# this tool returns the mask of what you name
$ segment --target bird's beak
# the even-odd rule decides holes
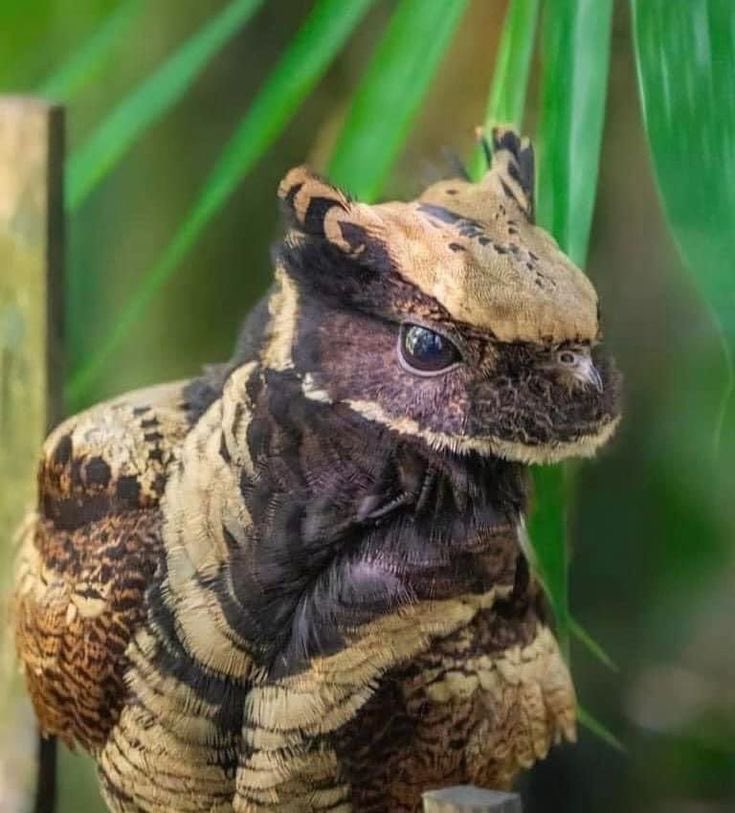
[[[599,372],[590,358],[584,358],[581,361],[577,370],[577,377],[580,382],[587,386],[592,386],[597,392],[602,393],[603,389],[603,381]]]

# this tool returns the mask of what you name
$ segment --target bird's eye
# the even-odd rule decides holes
[[[446,371],[460,360],[459,352],[453,343],[442,335],[422,326],[410,324],[402,324],[399,339],[399,357],[403,365],[411,372],[421,375],[432,375],[441,373]]]
[[[577,361],[576,355],[572,352],[567,350],[559,352],[557,356],[559,363],[560,363],[566,366],[573,366]]]

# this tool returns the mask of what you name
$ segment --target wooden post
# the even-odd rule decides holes
[[[428,792],[423,794],[424,813],[522,813],[520,796],[516,794],[483,789],[468,785],[464,785]]]
[[[36,742],[34,722],[17,678],[11,622],[8,615],[16,532],[26,512],[35,506],[35,473],[41,445],[50,427],[61,418],[61,291],[63,248],[63,200],[62,196],[63,118],[62,108],[31,98],[0,96],[0,813],[11,813],[24,809],[34,774]]]

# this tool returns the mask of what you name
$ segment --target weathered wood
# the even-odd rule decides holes
[[[516,794],[483,789],[468,785],[464,785],[427,792],[423,794],[423,801],[424,813],[522,813],[520,796]]]
[[[15,535],[26,511],[33,506],[36,468],[40,446],[50,426],[61,417],[61,304],[63,208],[62,190],[63,114],[60,108],[35,99],[18,97],[0,97],[0,733],[0,813],[24,809],[23,799],[32,780],[36,742],[33,722],[17,679],[11,624],[8,617]]]

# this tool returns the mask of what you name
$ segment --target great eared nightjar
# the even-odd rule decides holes
[[[18,652],[42,730],[94,755],[106,801],[112,811],[287,811],[419,811],[425,789],[467,783],[502,789],[560,739],[575,737],[575,697],[569,675],[550,628],[542,590],[524,551],[524,519],[528,510],[528,466],[592,455],[612,435],[619,418],[619,375],[601,345],[598,300],[592,284],[533,220],[533,148],[510,129],[494,130],[492,166],[477,184],[457,177],[431,185],[416,201],[366,205],[302,167],[289,171],[278,189],[286,233],[274,251],[275,285],[246,321],[231,359],[190,380],[134,391],[68,419],[49,436],[40,462],[38,509],[26,525],[17,572],[15,607]]]

